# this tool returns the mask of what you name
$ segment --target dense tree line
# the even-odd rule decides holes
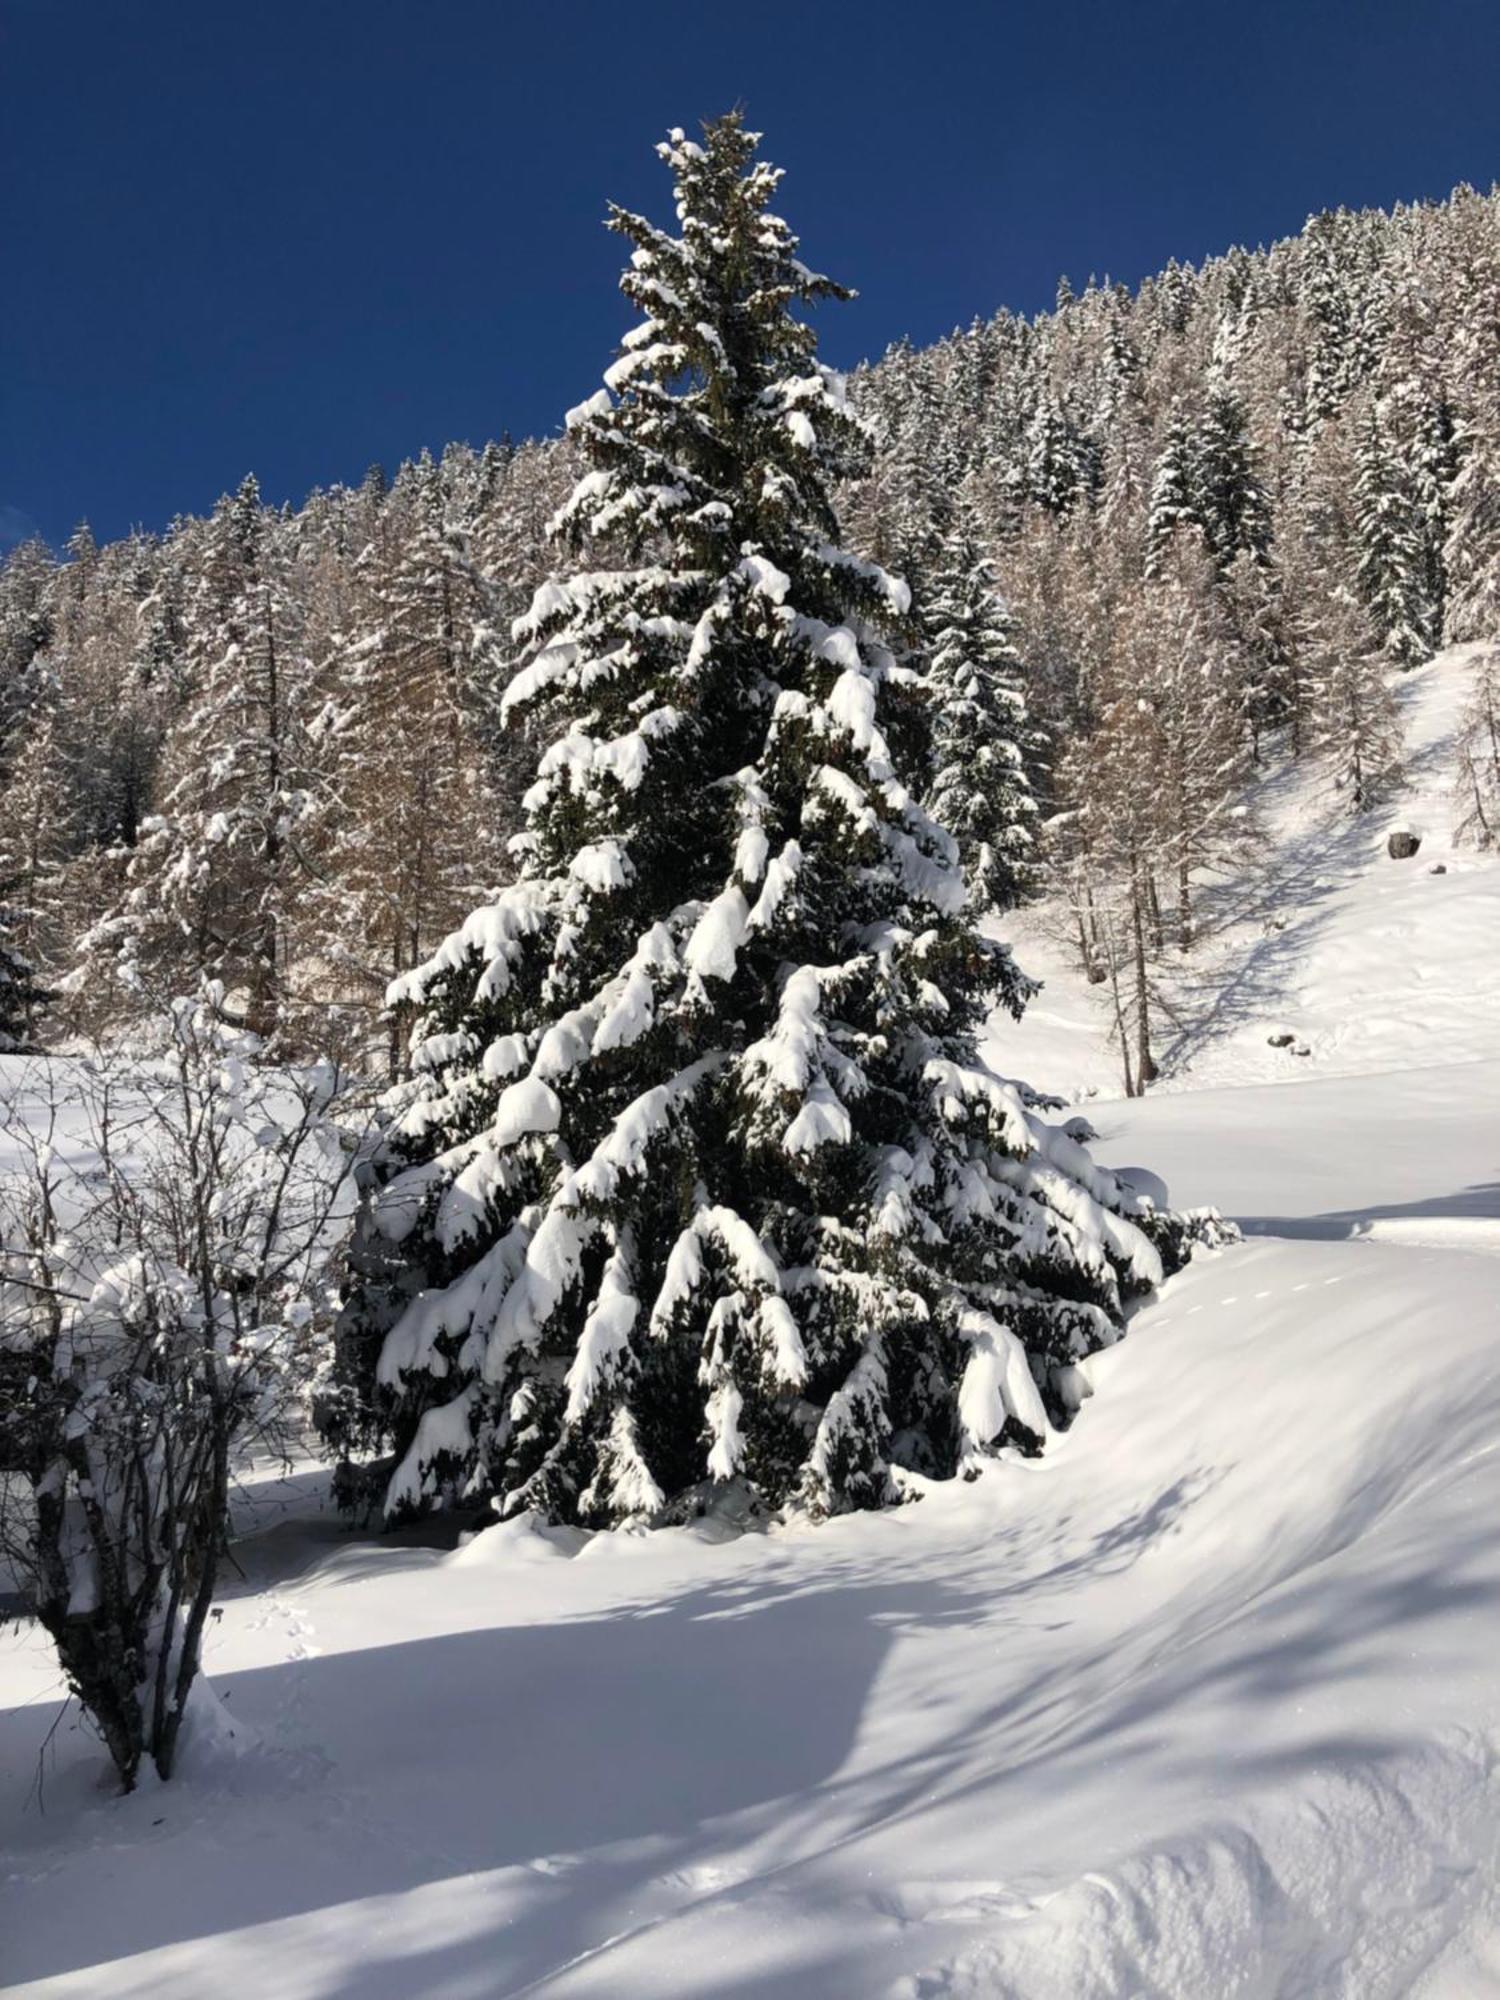
[[[1034,320],[1003,312],[921,352],[902,344],[850,382],[877,451],[839,491],[851,538],[911,584],[914,610],[902,644],[951,694],[947,750],[933,779],[968,846],[970,885],[1002,905],[1050,874],[1075,905],[1079,948],[1095,977],[1116,979],[1142,1083],[1151,1071],[1145,959],[1195,936],[1194,873],[1247,837],[1243,785],[1273,738],[1295,755],[1324,755],[1353,810],[1377,806],[1399,778],[1402,757],[1388,676],[1446,643],[1500,632],[1500,201],[1464,188],[1443,203],[1315,216],[1295,239],[1165,271],[1136,290],[1095,282]],[[287,1046],[358,1049],[401,1069],[409,1022],[383,1005],[387,984],[424,960],[481,892],[512,877],[531,753],[500,715],[514,654],[510,629],[550,565],[545,530],[578,468],[568,442],[462,447],[277,510],[247,481],[207,517],[102,547],[82,528],[59,557],[36,542],[14,549],[0,573],[0,1035],[116,1022],[203,972],[221,980],[247,1026]],[[1481,781],[1471,824],[1481,834],[1495,808]],[[969,756],[976,720],[996,733],[979,762]]]
[[[386,985],[424,957],[479,896],[510,873],[505,839],[518,823],[515,748],[502,737],[498,706],[509,668],[509,625],[539,575],[544,523],[568,481],[565,451],[499,444],[404,465],[390,485],[376,468],[358,488],[316,493],[300,511],[267,507],[251,477],[204,518],[100,548],[82,529],[58,562],[36,542],[16,549],[0,574],[0,945],[32,969],[10,1006],[16,1040],[35,1032],[44,982],[56,1025],[112,1026],[212,977],[244,1026],[286,1048],[370,1052],[379,1040],[399,1067],[401,1029],[383,1011]]]
[[[1500,198],[1461,188],[1445,203],[1314,216],[1299,236],[1257,253],[1234,250],[1195,269],[1175,264],[1133,293],[1109,283],[1060,288],[1056,310],[1031,321],[1003,312],[919,353],[902,344],[854,383],[882,450],[849,511],[857,533],[927,596],[956,510],[974,523],[1006,589],[1038,756],[1031,775],[1044,802],[1052,883],[1071,898],[1079,954],[1093,978],[1113,981],[1129,1088],[1152,1076],[1149,959],[1195,938],[1194,879],[1255,834],[1245,790],[1271,739],[1292,755],[1320,755],[1352,811],[1377,807],[1401,780],[1401,741],[1390,677],[1448,643],[1500,636]],[[1469,830],[1484,839],[1494,808],[1490,702],[1481,658],[1467,742]]]

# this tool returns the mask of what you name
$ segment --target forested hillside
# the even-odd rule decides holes
[[[161,535],[17,547],[0,572],[0,1759],[0,1908],[9,1991],[194,1999],[224,1987],[327,2000],[433,1993],[919,2000],[1445,1999],[1496,1989],[1500,1718],[1486,1605],[1499,1590],[1495,1253],[1500,1245],[1500,194],[1311,221],[1297,239],[993,320],[845,374],[819,361],[822,312],[850,294],[803,262],[770,165],[739,110],[659,144],[661,220],[610,204],[633,321],[551,440],[449,449],[279,509],[253,479]],[[118,1789],[106,1798],[81,1734],[101,1739]]]
[[[1195,938],[1194,872],[1255,840],[1243,787],[1273,737],[1292,755],[1325,757],[1353,812],[1379,806],[1400,775],[1402,751],[1387,671],[1500,629],[1500,199],[1464,188],[1441,204],[1315,216],[1296,239],[1165,271],[1135,292],[1096,282],[1034,321],[1002,312],[922,352],[900,345],[850,383],[879,447],[873,471],[842,496],[849,537],[912,583],[913,603],[896,635],[920,670],[980,654],[987,671],[949,688],[944,817],[971,838],[971,879],[1000,907],[1048,882],[1072,901],[1077,947],[1092,978],[1112,981],[1134,1089],[1153,1072],[1148,963]],[[499,710],[513,667],[512,626],[551,564],[545,527],[579,471],[567,442],[460,446],[277,510],[248,478],[209,515],[101,547],[83,526],[60,557],[35,541],[13,549],[0,576],[0,1031],[21,1042],[111,1025],[209,973],[248,1024],[289,1050],[343,1048],[400,1072],[406,1024],[384,1008],[388,982],[422,962],[487,889],[509,878],[529,755]],[[1479,662],[1468,739],[1471,837],[1486,842],[1499,822],[1495,669]],[[1004,712],[999,765],[965,770],[978,701]]]

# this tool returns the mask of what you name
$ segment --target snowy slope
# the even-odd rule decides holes
[[[1404,874],[1368,838],[1329,837],[1311,785],[1282,786],[1277,860],[1315,853],[1327,885],[1270,938],[1252,917],[1227,941],[1269,996],[1177,1061],[1172,1088],[1138,1103],[1091,1101],[1106,1161],[1150,1163],[1183,1201],[1216,1200],[1246,1223],[1246,1245],[1194,1263],[1088,1372],[1097,1394],[1039,1463],[1009,1462],[894,1514],[720,1540],[707,1530],[593,1538],[510,1525],[449,1554],[410,1540],[350,1540],[318,1508],[316,1475],[265,1492],[261,1533],[239,1546],[246,1577],[213,1634],[209,1664],[242,1739],[204,1749],[182,1781],[119,1801],[92,1789],[99,1764],[68,1719],[45,1756],[44,1813],[26,1793],[56,1711],[54,1674],[31,1634],[0,1635],[0,1979],[29,1997],[273,1992],[282,2000],[548,1995],[550,2000],[1127,2000],[1478,2000],[1500,1988],[1500,1005],[1500,863],[1436,851],[1455,668],[1450,657],[1409,683],[1412,734],[1432,748],[1405,817],[1430,832]],[[1016,1041],[1014,1067],[1053,1083],[1063,1049],[1102,1085],[1113,1075],[1089,994],[1059,976]],[[1315,1053],[1297,1062],[1265,1047],[1266,1019],[1304,1034]]]
[[[1316,766],[1279,772],[1264,783],[1256,799],[1265,839],[1258,861],[1200,894],[1200,912],[1220,928],[1208,943],[1183,960],[1170,951],[1159,980],[1176,1022],[1160,1018],[1153,1043],[1164,1073],[1156,1091],[1417,1069],[1500,1056],[1500,873],[1492,857],[1453,847],[1453,740],[1474,647],[1456,647],[1395,683],[1406,740],[1407,791],[1386,811],[1355,822]],[[1106,994],[1079,981],[1046,912],[1026,915],[1011,926],[1018,957],[1045,985],[1022,1026],[997,1032],[997,1060],[1061,1091],[1120,1092],[1118,1058],[1106,1045]],[[1421,835],[1419,854],[1399,863],[1387,855],[1387,834],[1399,824]],[[1308,1049],[1306,1057],[1269,1046],[1268,1036],[1285,1029]]]

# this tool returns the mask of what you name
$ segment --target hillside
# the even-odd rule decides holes
[[[1474,646],[1459,646],[1395,681],[1405,747],[1407,786],[1387,810],[1355,820],[1318,768],[1282,767],[1252,794],[1263,823],[1263,842],[1251,861],[1211,883],[1202,899],[1215,933],[1188,957],[1167,952],[1159,980],[1168,1009],[1158,1050],[1163,1072],[1155,1091],[1378,1074],[1500,1058],[1500,955],[1486,946],[1500,924],[1500,880],[1491,858],[1451,844],[1455,817],[1452,745]],[[1019,956],[1045,987],[1024,1021],[1025,1063],[1061,1091],[1119,1091],[1119,1061],[1108,1051],[1106,994],[1079,981],[1058,939],[1055,914],[1044,907],[1011,927]],[[1397,863],[1387,855],[1387,834],[1401,825],[1423,840],[1417,856]],[[1272,1047],[1270,1036],[1291,1035],[1293,1047]]]
[[[1245,1244],[1193,1262],[1086,1372],[1092,1398],[1039,1462],[1011,1459],[894,1513],[736,1536],[725,1526],[594,1537],[517,1522],[447,1554],[411,1536],[353,1540],[334,1523],[316,1469],[249,1489],[238,1585],[211,1637],[207,1664],[235,1735],[197,1745],[181,1782],[110,1799],[72,1715],[57,1723],[55,1669],[24,1626],[0,1635],[0,1834],[8,1859],[0,1911],[8,1988],[26,1996],[183,1996],[255,1989],[293,2000],[475,1995],[834,2000],[1103,2000],[1124,1994],[1443,2000],[1500,1992],[1495,1627],[1500,1417],[1500,863],[1448,848],[1449,743],[1462,653],[1449,652],[1402,684],[1413,784],[1399,815],[1424,835],[1415,861],[1386,858],[1385,825],[1338,820],[1312,766],[1268,782],[1263,870],[1220,886],[1241,913],[1175,984],[1184,1027],[1153,1095],[1120,1099],[1097,1001],[1029,922],[1023,952],[1049,979],[1025,1026],[995,1036],[1036,1081],[1077,1091],[1111,1164],[1148,1160],[1180,1202],[1216,1202],[1243,1223]],[[1309,1054],[1268,1046],[1283,1025]]]

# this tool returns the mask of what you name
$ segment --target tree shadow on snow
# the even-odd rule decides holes
[[[1369,848],[1372,823],[1329,815],[1322,826],[1293,848],[1274,856],[1264,870],[1218,881],[1201,892],[1200,920],[1205,944],[1192,955],[1171,959],[1173,1034],[1158,1055],[1163,1077],[1179,1074],[1209,1047],[1255,1024],[1275,1023],[1288,1009],[1301,963],[1333,917],[1330,900],[1348,888],[1356,864]],[[1249,944],[1217,946],[1218,935],[1250,922],[1265,926]]]
[[[45,1835],[39,1873],[86,1861],[79,1848],[101,1850],[88,1865],[89,1924],[80,1927],[69,1897],[25,1898],[5,1922],[7,1978],[22,1981],[479,1871],[535,1870],[520,1899],[543,1904],[547,1920],[490,1939],[491,1991],[497,1994],[570,1954],[599,1906],[696,1861],[714,1822],[811,1790],[844,1761],[892,1633],[878,1612],[932,1618],[945,1612],[937,1584],[897,1593],[867,1585],[747,1602],[710,1588],[606,1618],[445,1634],[215,1677],[215,1692],[263,1738],[260,1749],[132,1800],[100,1799]],[[55,1709],[37,1705],[0,1714],[0,1765],[12,1819]],[[408,1983],[353,1982],[350,1993],[412,1992]]]
[[[1453,1193],[1404,1203],[1377,1204],[1361,1208],[1304,1216],[1243,1216],[1235,1218],[1245,1235],[1313,1240],[1348,1240],[1372,1233],[1380,1223],[1500,1223],[1500,1180],[1472,1184]],[[1454,1248],[1462,1239],[1456,1236]]]
[[[1060,1609],[1085,1574],[1121,1572],[1170,1534],[1211,1481],[1194,1473],[1176,1481],[1078,1549],[1065,1530],[1025,1513],[976,1537],[970,1585],[923,1575],[921,1552],[898,1547],[873,1584],[869,1552],[827,1544],[815,1569],[804,1546],[780,1561],[672,1595],[645,1594],[603,1616],[445,1634],[213,1677],[216,1694],[262,1737],[262,1748],[131,1800],[78,1801],[77,1769],[60,1772],[63,1812],[46,1827],[6,1813],[42,1874],[86,1868],[90,1924],[77,1925],[71,1895],[26,1896],[24,1871],[13,1876],[6,1974],[24,1980],[114,1961],[157,1948],[327,1910],[440,1883],[467,1897],[461,1940],[413,1959],[407,1947],[351,1951],[340,2000],[385,2000],[482,1975],[474,1991],[507,1996],[642,1920],[735,1888],[704,1887],[704,1856],[738,1853],[756,1839],[797,1860],[926,1807],[935,1787],[953,1783],[972,1762],[972,1740],[939,1731],[928,1750],[846,1765],[868,1697],[898,1633],[985,1622],[1002,1633],[1047,1601]],[[0,1714],[0,1772],[29,1774],[53,1711],[39,1706]],[[1046,1701],[1047,1686],[1008,1683],[1000,1708]],[[160,1987],[160,1967],[142,1967],[142,1998]],[[503,1616],[505,1575],[496,1572],[497,1611]],[[774,1992],[756,1978],[743,1993]],[[397,1560],[434,1559],[417,1548]]]

